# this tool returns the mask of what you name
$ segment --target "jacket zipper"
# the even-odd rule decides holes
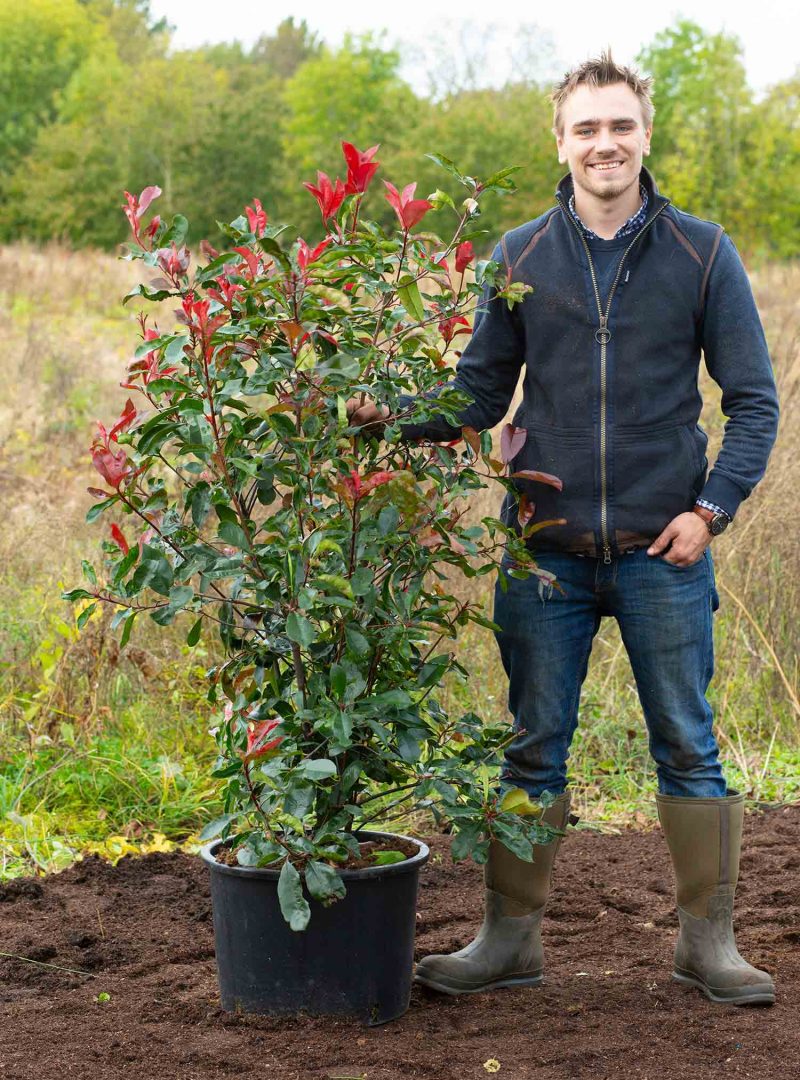
[[[610,564],[612,556],[610,540],[608,533],[608,481],[607,442],[607,345],[612,335],[608,323],[611,307],[625,261],[632,248],[670,203],[664,203],[647,223],[642,227],[622,254],[608,298],[604,314],[594,266],[589,246],[581,228],[566,208],[560,194],[556,196],[566,216],[575,228],[583,245],[588,261],[597,308],[599,324],[595,332],[595,339],[600,345],[600,461],[601,483],[601,532],[603,559],[604,564]]]

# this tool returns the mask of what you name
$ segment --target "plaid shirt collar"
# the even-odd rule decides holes
[[[615,235],[613,239],[621,238],[637,232],[643,225],[646,217],[648,204],[648,195],[644,186],[640,184],[640,196],[642,200],[642,204],[638,211],[622,225]],[[598,239],[597,235],[585,225],[575,209],[575,200],[574,193],[570,196],[568,205],[570,213],[582,229],[584,236],[588,239]]]

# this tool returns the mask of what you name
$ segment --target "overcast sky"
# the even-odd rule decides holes
[[[494,42],[485,82],[502,84],[511,57],[519,58],[519,27],[537,25],[552,44],[552,53],[540,62],[544,78],[559,73],[610,43],[618,61],[630,62],[641,46],[680,16],[693,19],[709,31],[724,30],[741,38],[749,83],[758,92],[794,73],[800,63],[800,5],[784,0],[763,0],[735,6],[728,0],[687,0],[682,4],[646,4],[638,0],[618,0],[612,5],[594,0],[572,0],[568,3],[538,3],[534,0],[505,0],[501,5],[487,0],[402,0],[398,2],[344,5],[327,0],[293,0],[292,4],[255,0],[224,0],[223,4],[202,3],[197,0],[151,0],[151,11],[156,17],[165,16],[176,27],[175,44],[179,47],[193,47],[203,43],[237,39],[249,45],[262,33],[269,33],[290,14],[298,21],[305,18],[310,28],[329,44],[338,45],[345,31],[388,30],[387,43],[426,44],[429,57],[446,37],[452,46],[464,32],[474,42],[492,24],[491,38]],[[419,74],[420,64],[409,61],[403,73],[421,93],[427,89]],[[527,40],[536,39],[529,31]]]

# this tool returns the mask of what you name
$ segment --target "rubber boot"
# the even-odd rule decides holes
[[[745,795],[734,792],[723,798],[688,798],[656,795],[659,818],[671,854],[676,880],[676,893],[680,930],[675,952],[674,979],[680,983],[697,987],[713,1002],[737,1004],[772,1004],[775,999],[774,983],[769,975],[746,962],[737,951],[733,929],[733,901],[738,878]]]
[[[561,841],[560,836],[548,844],[535,846],[533,863],[523,862],[497,841],[491,842],[488,860],[484,868],[485,896],[485,912],[483,924],[475,940],[464,948],[450,955],[435,954],[422,958],[415,969],[415,981],[435,990],[451,995],[467,994],[504,987],[538,985],[543,980],[543,951],[540,926],[545,905],[548,898],[554,861]],[[566,826],[569,810],[569,794],[565,792],[545,811],[542,819],[562,831]]]

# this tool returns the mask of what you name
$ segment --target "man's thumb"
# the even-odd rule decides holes
[[[667,547],[673,537],[673,533],[668,526],[656,539],[647,550],[647,555],[657,555]]]

